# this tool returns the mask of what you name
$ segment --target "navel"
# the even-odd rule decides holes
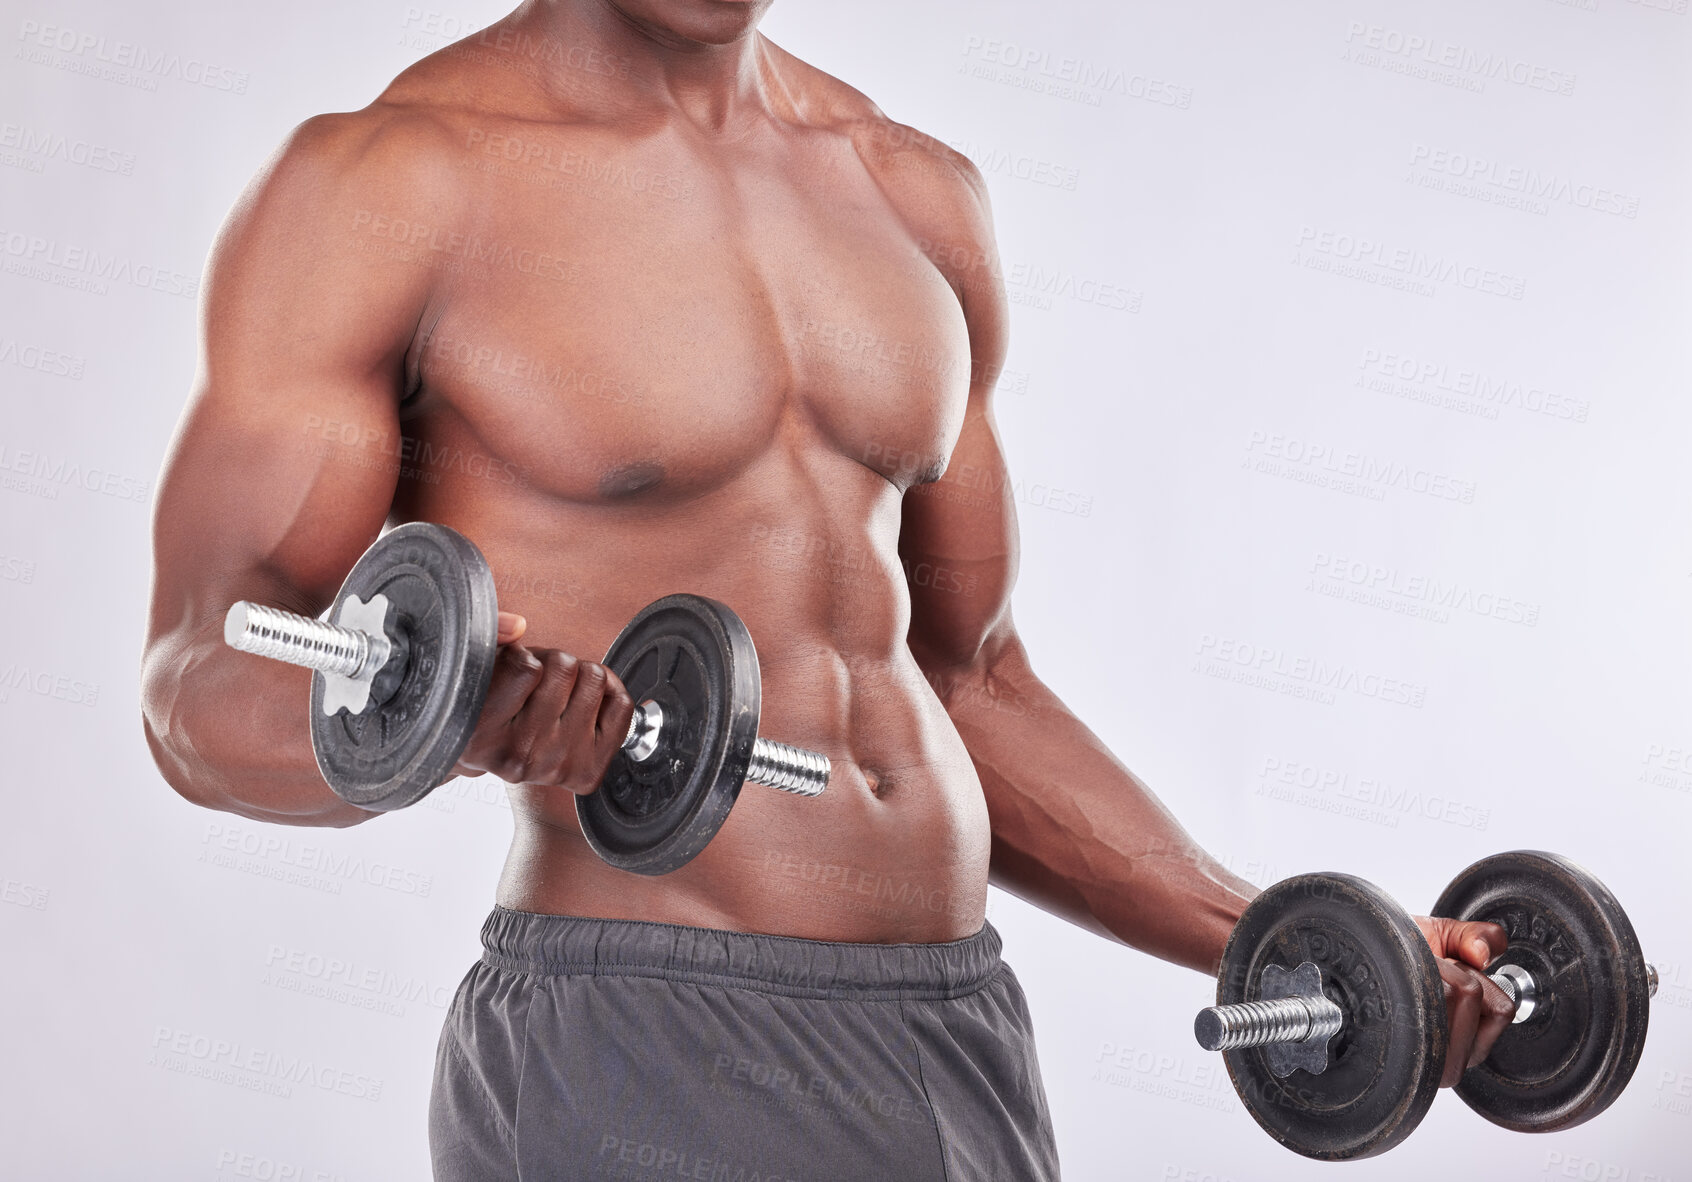
[[[640,461],[619,466],[608,471],[600,478],[598,485],[599,494],[606,499],[620,499],[634,496],[651,489],[661,483],[667,473],[664,465],[657,461]]]

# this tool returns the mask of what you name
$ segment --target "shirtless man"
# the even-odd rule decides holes
[[[1013,507],[990,403],[1009,327],[983,180],[965,158],[887,118],[862,94],[785,53],[754,31],[769,0],[530,0],[504,21],[414,65],[363,111],[312,118],[297,130],[236,205],[209,263],[199,379],[161,479],[143,696],[147,738],[164,777],[189,801],[279,824],[346,826],[371,817],[332,796],[312,763],[303,672],[226,649],[223,612],[242,598],[316,615],[383,525],[419,519],[453,525],[485,551],[500,589],[502,654],[479,726],[456,771],[510,780],[515,833],[479,961],[460,988],[442,1034],[429,1121],[437,1177],[950,1178],[1052,1178],[1058,1165],[1024,1000],[984,914],[988,880],[1099,934],[1209,974],[1253,889],[1204,855],[1154,797],[1034,675],[1009,613],[1018,556]],[[636,877],[601,864],[580,835],[571,794],[594,789],[633,709],[623,686],[591,659],[645,602],[679,589],[724,600],[746,620],[765,678],[763,732],[829,755],[834,777],[817,800],[752,790],[698,859],[663,878]],[[1503,947],[1498,928],[1424,922],[1447,979],[1452,1036],[1447,1083],[1485,1054],[1510,1013],[1501,992],[1473,971]]]

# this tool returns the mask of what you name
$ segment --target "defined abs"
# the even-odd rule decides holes
[[[865,700],[844,703],[851,730],[829,737],[822,726],[804,726],[805,699],[796,694],[760,731],[805,736],[835,761],[828,789],[819,798],[796,797],[755,784],[745,784],[727,821],[700,856],[671,874],[649,877],[612,869],[591,853],[575,822],[574,799],[556,789],[512,788],[517,834],[501,885],[500,902],[520,910],[646,920],[853,942],[938,942],[961,938],[979,929],[985,905],[989,832],[980,787],[957,734],[911,663],[896,683],[879,685]],[[765,698],[776,698],[787,676],[765,679]],[[823,712],[839,718],[839,702]]]

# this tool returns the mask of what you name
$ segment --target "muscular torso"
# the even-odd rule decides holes
[[[429,269],[428,299],[406,358],[393,521],[434,520],[466,532],[491,561],[502,609],[527,617],[526,644],[597,658],[641,605],[681,590],[726,601],[748,624],[764,677],[761,734],[825,752],[835,768],[827,792],[809,800],[749,785],[720,833],[690,865],[661,878],[635,876],[601,864],[580,835],[572,796],[559,789],[512,786],[516,834],[497,899],[519,910],[663,921],[836,940],[893,942],[957,940],[981,926],[987,885],[988,817],[970,757],[905,643],[911,610],[897,549],[905,489],[942,471],[963,419],[969,375],[969,329],[959,302],[849,134],[792,120],[763,120],[736,138],[713,137],[678,121],[521,116],[460,101],[431,111],[446,145],[429,170],[456,190],[437,204],[376,196],[356,214],[345,238],[363,265]],[[511,86],[495,66],[452,53],[395,91],[414,104],[450,76],[458,93]]]

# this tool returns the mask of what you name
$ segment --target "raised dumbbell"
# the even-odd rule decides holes
[[[1326,1161],[1378,1155],[1402,1141],[1422,1119],[1438,1088],[1449,1038],[1441,977],[1433,953],[1413,919],[1377,887],[1353,876],[1315,873],[1279,882],[1253,900],[1234,929],[1222,958],[1215,1005],[1196,1016],[1194,1033],[1204,1048],[1221,1051],[1243,1104],[1269,1135],[1294,1152]],[[1490,1121],[1521,1132],[1563,1129],[1590,1119],[1609,1106],[1631,1078],[1642,1050],[1656,971],[1645,962],[1631,924],[1612,894],[1588,872],[1556,855],[1520,850],[1479,861],[1457,877],[1432,908],[1436,916],[1499,923],[1510,942],[1489,973],[1515,1004],[1515,1016],[1483,1063],[1467,1071],[1456,1089],[1465,1102]]]
[[[234,648],[312,669],[311,734],[318,767],[335,794],[358,807],[384,812],[417,803],[447,777],[473,732],[486,699],[497,651],[497,602],[492,572],[475,544],[447,526],[408,522],[383,535],[359,558],[323,621],[243,601],[232,605],[225,619],[225,641]],[[643,608],[613,642],[604,659],[638,703],[624,742],[596,791],[576,798],[579,822],[592,849],[613,866],[648,875],[668,873],[694,858],[719,830],[747,780],[803,796],[818,796],[827,785],[831,763],[821,754],[757,737],[762,687],[756,651],[742,620],[724,604],[696,595],[669,595]]]

